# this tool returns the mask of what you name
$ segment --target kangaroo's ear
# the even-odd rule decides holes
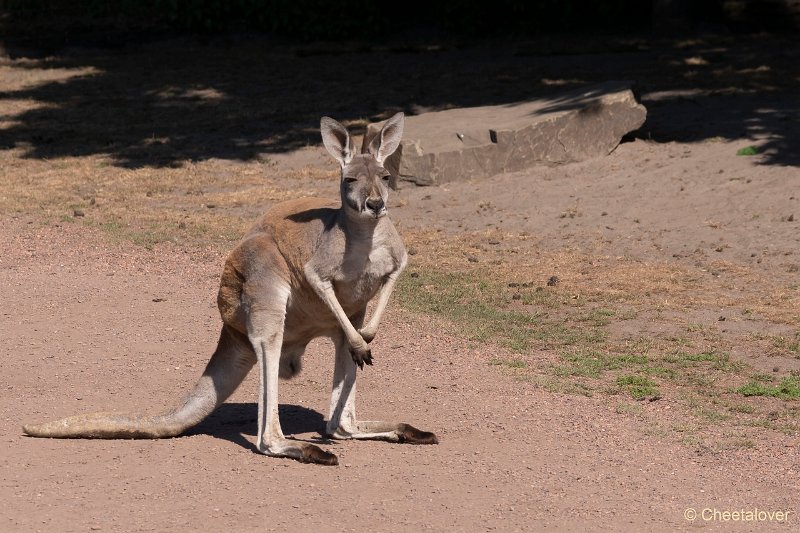
[[[368,149],[369,153],[373,155],[378,163],[381,164],[398,148],[401,140],[404,126],[404,114],[399,112],[387,120],[380,132],[371,142]]]
[[[355,153],[353,142],[346,128],[337,121],[327,116],[322,116],[320,123],[320,129],[324,145],[328,151],[340,164],[344,168],[351,160]]]

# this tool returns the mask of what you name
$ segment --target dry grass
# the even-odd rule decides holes
[[[312,178],[326,179],[331,177],[329,170],[309,169],[278,174],[270,164],[258,162],[240,163],[213,160],[200,163],[187,163],[177,168],[155,168],[127,169],[114,166],[101,157],[65,158],[53,160],[23,159],[14,150],[0,153],[0,213],[23,213],[37,217],[45,223],[75,222],[101,228],[116,238],[125,238],[149,247],[163,241],[172,241],[189,245],[216,244],[222,249],[227,248],[242,235],[256,217],[274,203],[296,197],[318,195]]]
[[[400,286],[398,300],[404,307],[438,317],[451,330],[475,340],[493,342],[508,351],[506,357],[495,356],[489,363],[529,383],[556,392],[656,400],[665,397],[678,404],[677,412],[695,421],[692,439],[715,448],[728,446],[730,439],[720,437],[718,427],[764,427],[791,433],[800,430],[796,415],[775,419],[773,413],[794,396],[784,385],[796,383],[795,377],[758,376],[750,365],[729,355],[736,348],[747,353],[762,353],[765,346],[773,352],[795,358],[800,332],[800,290],[771,284],[758,273],[737,265],[716,264],[714,270],[725,269],[725,282],[719,282],[710,271],[706,277],[672,264],[646,263],[618,257],[598,257],[565,250],[549,251],[538,247],[529,236],[494,231],[467,235],[448,235],[443,232],[405,231],[405,237],[413,251],[410,272]],[[711,322],[694,322],[691,318],[719,308],[728,309],[726,327],[753,320],[795,328],[797,337],[724,333]],[[648,410],[654,422],[665,413]]]
[[[478,273],[516,286],[524,301],[526,294],[544,288],[551,276],[557,276],[561,303],[573,306],[608,304],[636,311],[677,312],[720,307],[736,308],[740,314],[758,315],[772,322],[800,326],[800,289],[769,282],[761,273],[740,265],[721,262],[714,263],[707,277],[674,264],[642,262],[623,257],[589,255],[569,250],[546,250],[538,247],[528,235],[493,231],[462,235],[446,235],[442,232],[420,231],[405,231],[405,239],[418,252],[412,259],[412,264],[422,269],[436,267],[449,272]],[[725,281],[716,280],[712,272],[725,272]],[[466,255],[478,258],[476,262],[465,261]],[[486,245],[490,240],[501,245]]]

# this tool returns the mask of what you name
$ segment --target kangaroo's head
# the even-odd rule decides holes
[[[359,217],[375,219],[385,216],[387,212],[386,205],[389,193],[390,173],[383,167],[383,163],[398,147],[402,136],[404,121],[404,113],[397,113],[386,122],[378,135],[368,141],[366,135],[360,153],[356,153],[351,136],[343,125],[330,117],[321,117],[321,133],[324,144],[329,152],[341,165],[341,186],[342,208],[350,211]]]

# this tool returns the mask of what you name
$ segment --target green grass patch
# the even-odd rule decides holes
[[[758,155],[759,151],[758,147],[751,145],[737,150],[736,155],[739,156],[749,156]]]
[[[738,361],[731,361],[730,353],[711,351],[697,353],[693,353],[682,351],[675,351],[664,356],[662,361],[681,367],[700,367],[704,366],[725,372],[739,372],[745,369],[745,365]],[[702,365],[705,363],[710,363],[710,365]]]
[[[793,376],[783,378],[777,385],[770,385],[755,379],[743,386],[735,390],[745,396],[757,396],[774,397],[786,400],[800,398],[800,378]]]
[[[716,356],[714,353],[704,352],[703,353],[693,354],[685,354],[683,359],[688,362],[693,362],[716,361]]]
[[[544,347],[585,346],[597,344],[606,341],[607,333],[596,326],[583,324],[579,321],[538,313],[535,309],[521,310],[512,307],[512,293],[505,284],[474,274],[428,271],[402,277],[396,292],[399,304],[404,308],[423,314],[440,317],[454,324],[459,332],[471,340],[495,343],[516,352],[524,352],[535,345]]]
[[[511,360],[504,359],[494,358],[489,361],[489,365],[496,366],[503,366],[507,368],[514,369],[525,369],[528,367],[528,363],[521,359],[509,359]]]
[[[611,322],[611,318],[616,316],[616,312],[608,309],[598,308],[590,311],[583,319],[584,321],[589,322],[596,326],[603,326],[607,325]]]
[[[657,395],[658,391],[656,383],[647,377],[638,375],[625,375],[617,378],[616,381],[617,386],[628,393],[633,398],[638,400]]]
[[[537,306],[552,309],[556,309],[562,307],[561,297],[559,294],[541,287],[531,288],[525,286],[519,288],[519,292],[523,304]]]
[[[755,407],[749,404],[737,403],[731,403],[727,405],[728,410],[734,413],[747,414],[751,414],[755,412]]]
[[[646,356],[620,354],[611,354],[598,350],[578,350],[564,353],[560,356],[565,363],[551,368],[554,374],[560,376],[576,376],[594,378],[599,378],[604,371],[637,368],[647,364],[649,360]]]

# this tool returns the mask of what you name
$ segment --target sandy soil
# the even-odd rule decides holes
[[[6,445],[0,459],[0,531],[352,530],[549,531],[601,530],[618,531],[796,531],[800,477],[797,435],[754,429],[756,445],[706,452],[655,431],[649,420],[683,416],[672,398],[641,404],[648,418],[621,411],[603,395],[588,397],[547,392],[488,363],[503,350],[443,333],[433,322],[392,307],[374,344],[375,366],[360,373],[359,411],[369,417],[402,420],[439,435],[439,446],[406,446],[375,442],[329,442],[322,439],[332,371],[331,346],[322,340],[309,347],[300,377],[280,384],[281,416],[286,435],[319,443],[339,456],[340,466],[331,468],[266,458],[254,452],[257,382],[251,375],[231,400],[186,437],[157,441],[40,440],[21,436],[20,424],[91,411],[160,409],[177,401],[201,372],[215,344],[220,324],[214,302],[223,255],[219,248],[162,243],[149,250],[114,240],[82,224],[44,224],[35,215],[6,213],[0,216],[0,293],[5,301],[0,317],[2,373],[0,435]],[[797,318],[717,321],[719,316],[738,316],[754,292],[742,283],[757,278],[759,292],[797,285],[800,266],[800,171],[797,166],[800,113],[796,92],[681,93],[666,99],[646,77],[643,99],[651,113],[644,129],[606,158],[434,188],[403,187],[391,201],[392,216],[402,231],[440,230],[449,235],[489,230],[530,236],[527,245],[544,250],[576,250],[598,258],[675,265],[690,272],[713,293],[728,297],[696,309],[688,320],[703,322],[733,346],[733,355],[767,372],[779,367],[781,375],[800,368],[797,357],[757,353],[741,340],[754,330],[786,334],[797,330]],[[79,104],[67,116],[77,138],[33,139],[31,151],[13,161],[87,155],[106,149],[81,129]],[[319,146],[303,147],[311,119],[304,114],[271,164],[288,168],[329,164]],[[657,52],[598,56],[580,82],[607,75],[602,65],[624,64],[638,74],[656,71]],[[789,511],[788,521],[686,520],[687,509]],[[202,150],[189,134],[176,147],[155,147],[165,166]],[[536,58],[536,68],[563,70],[565,77],[587,65],[586,57]],[[117,138],[120,165],[143,165],[141,146]],[[0,140],[42,131],[52,116],[5,128]],[[644,313],[623,326],[646,332],[665,325]],[[303,181],[312,193],[335,195],[330,180]],[[474,251],[478,263],[490,260],[503,242]],[[747,47],[734,58],[748,68],[760,65]],[[763,147],[761,156],[736,157],[736,150],[751,144]],[[468,76],[473,52],[467,51],[453,77]],[[792,64],[800,47],[784,47],[777,63]],[[540,282],[555,272],[545,263],[530,277]],[[234,138],[227,126],[208,134],[207,140]],[[227,158],[233,147],[220,145],[205,156]],[[545,366],[554,354],[543,352],[528,355]],[[497,96],[497,101],[516,96],[521,88]],[[786,293],[789,307],[798,297],[796,289]],[[265,132],[243,132],[245,140]],[[775,75],[791,87],[793,78]]]
[[[161,441],[76,441],[31,439],[20,435],[20,422],[98,410],[143,410],[168,405],[180,397],[201,371],[218,334],[214,296],[221,257],[212,253],[192,255],[166,248],[150,252],[105,244],[98,236],[72,226],[42,228],[23,219],[6,219],[3,223],[0,277],[7,305],[4,314],[2,432],[6,445],[2,460],[3,529],[19,531],[151,530],[156,531],[241,529],[248,530],[573,530],[588,526],[600,530],[659,530],[694,529],[683,515],[686,508],[794,510],[798,479],[796,442],[792,437],[774,438],[755,449],[707,455],[647,433],[642,421],[617,413],[609,403],[579,396],[555,395],[526,385],[486,365],[497,351],[442,334],[424,321],[395,312],[389,315],[375,346],[377,364],[360,375],[360,411],[376,417],[400,417],[439,434],[441,445],[420,447],[371,442],[325,443],[340,456],[340,467],[328,468],[260,457],[254,451],[256,381],[252,376],[225,406],[187,437]],[[302,376],[281,384],[282,418],[287,435],[317,442],[324,425],[332,363],[330,346],[321,342],[310,347]],[[787,530],[787,524],[733,524],[703,523],[706,530]]]

